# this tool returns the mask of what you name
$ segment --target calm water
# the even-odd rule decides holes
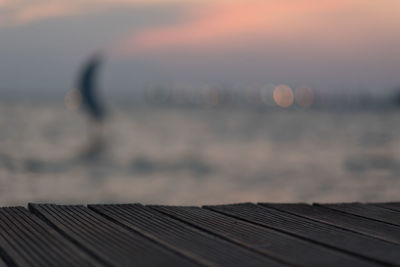
[[[86,141],[85,119],[77,112],[70,112],[57,103],[39,104],[2,104],[0,110],[0,205],[17,205],[35,201],[61,203],[126,202],[177,204],[206,204],[251,201],[373,201],[400,200],[400,114],[396,111],[351,111],[281,110],[260,111],[242,109],[213,109],[155,108],[144,107],[133,109],[118,107],[113,108],[107,127],[108,150],[96,161],[82,161],[77,157]]]

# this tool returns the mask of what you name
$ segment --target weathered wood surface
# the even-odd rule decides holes
[[[81,206],[77,205],[29,204],[27,209],[23,207],[0,208],[0,267],[7,266],[353,266],[400,266],[400,202],[367,204],[355,203],[331,204],[274,204],[264,203],[256,205],[252,203],[198,207],[146,206],[138,204]]]
[[[211,264],[227,266],[284,266],[266,257],[237,245],[196,229],[162,214],[150,208],[137,204],[135,205],[112,205],[88,206],[91,208],[117,222],[148,237],[156,242],[160,242],[172,249],[188,257],[201,258],[207,263]]]
[[[40,219],[35,216],[22,207],[17,207],[13,208],[0,208],[0,241],[1,255],[5,261],[11,265],[24,266],[92,266],[96,266],[97,263],[66,239],[59,234],[52,228],[47,225]]]
[[[398,226],[400,226],[400,217],[398,216],[398,212],[387,209],[381,207],[372,205],[367,205],[359,203],[346,203],[342,204],[330,204],[320,205],[322,206],[340,211],[351,214],[375,220],[380,221]]]
[[[323,223],[318,222],[295,215],[285,212],[263,206],[251,204],[241,204],[237,205],[228,205],[209,207],[211,209],[225,214],[280,231],[326,246],[347,252],[356,255],[360,256],[386,264],[400,266],[400,250],[398,245],[389,243],[381,240],[366,236],[338,227]]]
[[[128,230],[108,220],[91,210],[83,206],[40,205],[31,204],[30,207],[32,211],[42,217],[51,225],[66,237],[72,241],[79,247],[86,251],[95,258],[107,265],[126,266],[133,262],[137,265],[144,266],[158,266],[165,262],[169,262],[172,266],[178,266],[185,265],[189,266],[194,265],[188,260],[158,245],[137,233]]]
[[[301,266],[337,266],[343,264],[349,264],[359,266],[370,266],[368,262],[324,247],[274,230],[262,227],[220,214],[208,210],[195,207],[159,207],[154,207],[154,208],[178,219],[228,240],[239,244],[290,264]]]
[[[390,203],[375,203],[376,206],[392,210],[396,211],[400,211],[400,202],[392,202]]]
[[[265,206],[290,213],[309,219],[340,227],[380,239],[397,244],[400,244],[400,228],[396,226],[377,221],[374,221],[349,214],[345,214],[334,210],[328,209],[323,206],[312,206],[304,204],[283,204],[281,205],[265,204]]]

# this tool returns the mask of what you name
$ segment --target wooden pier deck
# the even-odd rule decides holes
[[[400,202],[368,204],[355,203],[335,204],[284,204],[252,203],[196,207],[156,206],[146,206],[139,204],[107,205],[74,205],[30,204],[26,207],[8,207],[0,208],[0,267],[7,266],[342,266],[400,266]]]

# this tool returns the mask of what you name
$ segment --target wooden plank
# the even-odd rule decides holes
[[[10,266],[100,266],[100,263],[96,261],[81,251],[70,242],[64,238],[58,233],[38,218],[30,213],[24,207],[14,207],[10,208],[0,208],[0,247],[2,252],[2,256]]]
[[[286,212],[317,221],[356,232],[397,244],[400,244],[400,228],[396,226],[391,225],[381,222],[349,214],[344,213],[319,206],[313,206],[305,204],[260,204],[262,205]]]
[[[89,207],[99,213],[115,221],[156,241],[164,244],[172,249],[189,257],[193,257],[201,259],[211,265],[234,266],[285,266],[262,255],[249,250],[189,226],[152,209],[138,204],[132,205],[90,205]]]
[[[372,205],[376,205],[376,206],[388,209],[395,211],[400,212],[400,202],[388,202],[386,203],[375,203]]]
[[[3,250],[2,252],[0,247],[0,267],[7,267],[7,265],[5,261],[5,259],[1,258],[2,257],[8,257],[6,256],[4,251]],[[13,262],[11,261],[9,261],[9,265],[12,266]]]
[[[400,212],[398,212],[378,206],[374,205],[358,203],[342,203],[340,204],[313,204],[316,205],[326,207],[332,209],[351,214],[371,219],[391,224],[395,225],[400,226]]]
[[[217,206],[207,206],[206,208],[213,210],[253,223],[294,235],[327,246],[356,255],[387,264],[394,265],[400,265],[400,246],[345,230],[329,225],[317,222],[284,212],[248,203],[248,204],[223,205]]]
[[[327,248],[274,230],[259,226],[208,210],[197,207],[150,206],[153,208],[168,215],[185,222],[198,228],[216,235],[228,240],[263,253],[269,256],[297,266],[377,266],[377,264],[344,254]]]
[[[100,261],[109,266],[158,266],[162,265],[181,266],[191,266],[198,265],[158,245],[135,232],[129,231],[120,226],[115,224],[94,212],[83,206],[74,206],[34,204],[30,204],[29,207],[32,211],[40,216],[65,236],[71,240],[78,246],[92,255]]]

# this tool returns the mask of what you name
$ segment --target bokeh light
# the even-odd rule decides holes
[[[289,86],[285,85],[277,85],[279,86],[275,87],[273,94],[273,97],[275,102],[278,106],[286,108],[291,106],[293,104],[294,100],[294,95],[292,90]]]
[[[310,107],[314,102],[314,98],[315,99],[313,90],[309,87],[305,86],[301,86],[301,87],[296,88],[295,92],[295,96],[296,102],[299,106],[306,108]]]

